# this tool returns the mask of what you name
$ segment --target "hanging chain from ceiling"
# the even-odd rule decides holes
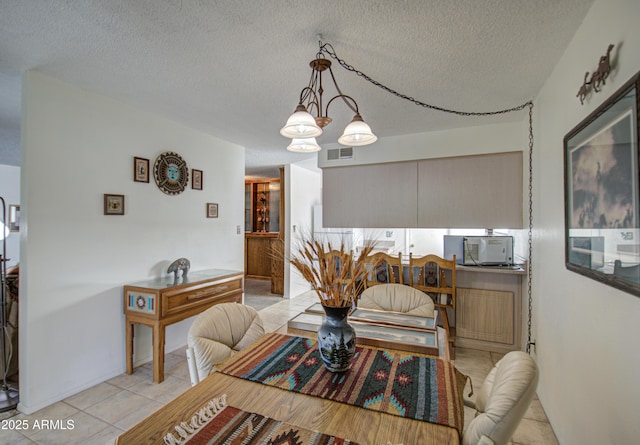
[[[529,148],[528,211],[529,215],[528,228],[528,257],[527,266],[528,278],[527,282],[528,302],[528,337],[526,347],[526,352],[530,353],[531,346],[535,346],[535,341],[532,341],[532,259],[533,215],[533,149],[534,145],[533,130],[533,101],[530,100],[520,105],[511,108],[494,111],[478,112],[468,112],[455,110],[433,105],[423,102],[404,94],[400,93],[381,83],[375,80],[338,57],[333,47],[330,43],[324,43],[319,39],[320,53],[324,52],[339,63],[346,70],[352,72],[378,87],[402,99],[408,100],[419,106],[433,110],[461,116],[486,116],[499,115],[519,111],[528,108],[529,126]]]
[[[528,271],[527,278],[528,306],[528,338],[526,348],[526,353],[531,354],[531,346],[535,346],[535,341],[532,340],[532,259],[533,242],[532,244],[533,230],[533,148],[534,144],[533,127],[533,118],[532,114],[533,108],[533,102],[529,101],[529,106],[529,167],[528,190],[529,221],[528,232],[528,256],[527,267]]]
[[[409,101],[419,106],[437,111],[464,116],[487,116],[504,114],[523,110],[533,102],[529,101],[515,107],[496,111],[478,112],[471,112],[459,111],[445,108],[423,102],[394,90],[373,79],[361,71],[356,69],[337,56],[337,55],[331,44],[319,41],[320,51],[325,53],[335,60],[345,69],[356,74],[376,86],[398,97]]]

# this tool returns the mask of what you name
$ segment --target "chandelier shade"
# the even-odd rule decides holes
[[[305,153],[310,153],[320,151],[321,147],[317,144],[316,139],[312,137],[313,138],[294,138],[289,146],[287,146],[287,150],[294,152]]]
[[[346,127],[342,136],[337,140],[340,144],[348,146],[361,146],[368,145],[375,142],[377,140],[377,136],[373,134],[369,125],[365,123],[360,114],[356,114],[350,124]]]
[[[316,121],[303,104],[299,104],[293,114],[289,118],[284,127],[280,130],[280,134],[285,137],[292,138],[313,138],[322,135],[322,129],[317,125]]]

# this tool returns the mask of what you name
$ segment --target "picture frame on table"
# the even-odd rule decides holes
[[[150,163],[149,159],[138,157],[134,157],[133,164],[133,178],[135,182],[141,182],[148,183],[150,182],[149,169]]]
[[[218,218],[218,204],[216,203],[207,203],[206,206],[206,214],[207,218]]]
[[[639,111],[640,73],[638,73],[564,137],[565,249],[565,264],[567,269],[633,294],[640,296],[640,200],[638,119]]]
[[[125,215],[125,196],[118,194],[104,194],[104,215]]]
[[[192,169],[192,189],[197,190],[203,190],[203,174],[202,170]]]

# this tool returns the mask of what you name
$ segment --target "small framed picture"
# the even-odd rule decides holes
[[[125,215],[125,195],[108,194],[104,194],[104,215]]]
[[[144,182],[149,183],[149,159],[142,158],[138,157],[134,157],[134,182]]]
[[[216,203],[208,203],[206,204],[207,214],[207,218],[218,218],[218,204]]]
[[[15,205],[11,204],[9,207],[9,228],[11,232],[18,232],[20,229],[20,205]]]
[[[197,190],[202,190],[203,188],[203,174],[202,170],[192,169],[192,189]]]

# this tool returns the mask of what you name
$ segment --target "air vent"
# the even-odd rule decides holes
[[[327,161],[337,161],[342,160],[353,159],[353,147],[341,147],[343,148],[331,149],[327,150]]]

